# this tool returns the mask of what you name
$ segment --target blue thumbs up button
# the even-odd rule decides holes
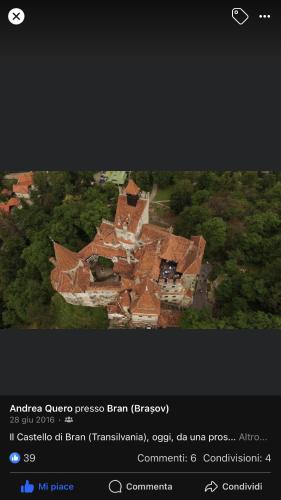
[[[9,455],[9,461],[13,464],[18,464],[20,462],[21,458],[20,454],[16,452],[14,452]]]
[[[34,486],[35,485],[31,484],[27,479],[24,485],[21,485],[20,490],[21,493],[33,493],[34,491]]]

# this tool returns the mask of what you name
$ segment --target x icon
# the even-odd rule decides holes
[[[22,24],[25,18],[25,14],[23,10],[19,8],[14,8],[10,10],[8,14],[8,20],[14,25],[18,25]]]

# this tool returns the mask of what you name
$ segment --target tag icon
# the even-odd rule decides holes
[[[232,17],[239,25],[243,25],[249,18],[249,15],[241,8],[233,8],[232,11]]]

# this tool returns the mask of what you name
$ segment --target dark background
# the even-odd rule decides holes
[[[183,6],[179,3],[162,4],[133,2],[129,8],[118,2],[113,7],[108,1],[97,7],[89,7],[84,3],[52,5],[39,2],[19,5],[26,12],[26,21],[17,28],[8,23],[7,12],[12,6],[0,7],[0,63],[1,67],[0,94],[0,168],[7,170],[38,169],[179,169],[280,169],[280,96],[281,80],[280,57],[280,9],[267,5],[242,5],[251,17],[244,26],[238,26],[231,18],[232,5],[214,3]],[[281,370],[279,360],[281,337],[279,333],[261,332],[135,332],[131,334],[114,332],[84,333],[12,332],[1,332],[0,393],[5,394],[213,394],[280,394]],[[258,13],[271,13],[271,20],[259,21]]]
[[[123,2],[104,2],[89,6],[85,2],[52,4],[48,3],[21,4],[27,18],[19,27],[8,23],[7,14],[12,5],[0,8],[0,62],[1,68],[0,127],[1,137],[0,168],[10,169],[93,168],[139,169],[156,168],[210,169],[214,168],[279,169],[279,131],[281,74],[280,65],[280,33],[281,9],[273,5],[246,2],[243,7],[251,17],[242,27],[235,23],[231,16],[232,2],[196,2],[196,6],[185,5],[181,2],[130,2],[129,6]],[[271,13],[270,20],[259,20],[258,13]]]
[[[216,394],[231,395],[236,394],[275,395],[280,394],[280,362],[281,336],[280,332],[229,331],[225,332],[209,331],[188,331],[164,330],[157,332],[135,330],[121,333],[115,330],[103,332],[83,331],[63,332],[58,330],[51,332],[40,331],[34,332],[16,331],[8,331],[0,333],[0,390],[2,395],[71,395],[75,394],[84,395],[156,395],[212,395]]]

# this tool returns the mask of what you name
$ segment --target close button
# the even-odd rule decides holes
[[[21,24],[24,20],[25,19],[25,15],[23,10],[19,8],[14,8],[10,10],[8,14],[8,19],[13,25],[17,25]]]

